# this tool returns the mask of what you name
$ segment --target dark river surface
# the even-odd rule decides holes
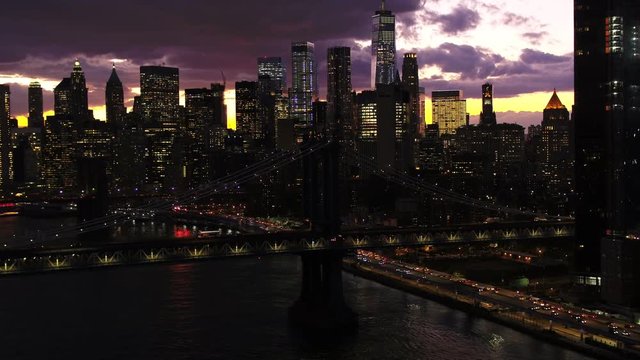
[[[241,258],[182,264],[162,264],[8,277],[0,278],[0,359],[345,359],[558,359],[587,359],[580,354],[542,342],[524,334],[433,302],[344,273],[344,286],[347,302],[359,314],[360,326],[356,334],[342,337],[310,337],[301,334],[288,325],[287,310],[299,294],[301,264],[294,255],[263,258]],[[10,227],[29,223],[0,218],[0,234],[10,233]]]

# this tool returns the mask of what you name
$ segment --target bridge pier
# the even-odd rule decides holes
[[[344,300],[342,281],[342,252],[336,251],[327,251],[322,253],[301,255],[302,263],[302,284],[300,297],[289,310],[289,318],[292,323],[307,330],[318,331],[341,330],[354,330],[357,326],[357,314],[347,306]]]

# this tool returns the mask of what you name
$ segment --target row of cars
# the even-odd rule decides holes
[[[618,324],[612,322],[608,324],[609,332],[613,334],[619,334],[625,336],[629,336],[631,335],[627,329],[631,329],[635,327],[635,325],[629,324],[628,324],[623,327]]]

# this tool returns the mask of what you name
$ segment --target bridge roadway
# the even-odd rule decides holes
[[[370,229],[345,229],[340,236],[333,238],[326,238],[308,231],[292,231],[273,233],[235,235],[205,238],[168,238],[139,242],[103,243],[91,243],[77,244],[65,247],[50,247],[9,249],[0,251],[0,275],[6,275],[139,264],[191,261],[226,257],[249,256],[262,256],[280,254],[302,254],[332,250],[339,251],[351,251],[361,249],[376,249],[402,247],[416,247],[428,245],[460,244],[553,239],[557,240],[573,238],[574,232],[574,222],[546,221],[544,222],[521,222],[465,225],[438,227],[414,227],[406,228],[394,227]]]

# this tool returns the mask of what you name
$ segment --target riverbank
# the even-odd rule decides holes
[[[478,301],[457,292],[452,292],[436,285],[405,278],[401,274],[385,271],[360,263],[354,259],[344,259],[344,270],[357,276],[422,297],[438,302],[445,305],[492,321],[519,331],[544,341],[559,345],[583,354],[601,359],[611,360],[618,359],[639,359],[638,355],[627,350],[621,349],[607,349],[595,345],[599,341],[603,341],[604,338],[598,337],[585,338],[582,334],[573,332],[569,329],[556,326],[555,328],[544,319],[539,319],[529,316],[505,311],[488,303]],[[587,344],[589,340],[593,345]]]

